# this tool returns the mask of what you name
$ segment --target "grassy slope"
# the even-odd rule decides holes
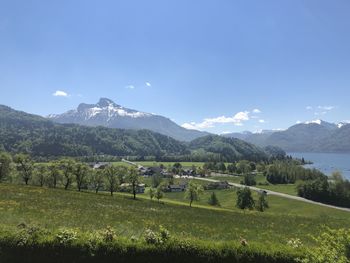
[[[251,241],[278,243],[285,243],[289,238],[299,237],[306,242],[310,242],[309,234],[317,234],[320,230],[320,226],[324,224],[335,228],[350,227],[350,218],[348,213],[288,200],[274,198],[270,199],[271,209],[265,213],[250,211],[243,212],[234,207],[235,194],[231,191],[221,191],[217,193],[223,209],[213,209],[205,204],[210,192],[205,193],[201,202],[202,207],[189,208],[180,194],[167,194],[164,203],[159,204],[155,201],[151,201],[144,195],[134,202],[128,195],[118,194],[111,198],[106,194],[80,193],[73,191],[66,191],[59,189],[48,189],[36,187],[0,184],[0,227],[11,228],[23,222],[42,226],[51,229],[63,227],[78,228],[85,231],[101,229],[109,225],[116,228],[119,234],[125,236],[140,236],[147,227],[155,227],[161,224],[168,228],[174,236],[182,236],[211,241],[215,240],[219,241],[238,240],[241,235]],[[170,204],[167,200],[173,201]]]

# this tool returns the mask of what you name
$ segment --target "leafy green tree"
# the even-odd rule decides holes
[[[235,164],[232,163],[232,164],[227,165],[227,169],[230,174],[232,174],[236,173],[237,169]]]
[[[127,167],[126,167],[122,165],[118,165],[120,166],[116,166],[116,171],[119,183],[120,184],[121,184],[125,183],[125,179],[128,171]]]
[[[34,168],[33,160],[32,162],[30,155],[18,154],[14,157],[14,160],[17,165],[17,170],[20,174],[22,178],[26,185],[28,185],[29,181],[32,177],[32,176]]]
[[[107,166],[103,171],[104,176],[106,177],[107,187],[112,197],[113,195],[113,194],[117,189],[119,184],[118,177],[117,172],[118,174],[118,168],[115,166]]]
[[[4,152],[1,152],[0,155],[0,182],[4,180],[5,179],[10,176],[11,171],[11,167],[12,159],[10,155]]]
[[[172,172],[175,174],[180,174],[182,171],[182,167],[181,163],[177,162],[173,165]]]
[[[237,171],[237,173],[242,174],[246,174],[251,172],[251,167],[249,162],[245,160],[241,160],[243,161],[239,161],[236,165]]]
[[[140,182],[140,178],[138,172],[138,170],[134,167],[133,166],[128,169],[127,180],[130,184],[132,188],[133,199],[135,200],[136,198],[137,189],[138,185]]]
[[[63,159],[59,161],[59,166],[62,172],[62,178],[65,191],[66,190],[70,187],[73,181],[73,177],[75,165],[76,164],[74,160],[70,159]]]
[[[39,164],[34,167],[34,174],[35,178],[40,186],[42,188],[47,181],[49,176],[49,171],[47,165],[43,164]]]
[[[226,166],[224,162],[221,162],[217,164],[217,170],[223,173],[226,171]]]
[[[208,201],[208,205],[209,204],[213,206],[220,206],[220,203],[215,193],[216,192],[212,192],[212,193]]]
[[[255,204],[254,200],[253,199],[251,191],[248,187],[244,187],[237,190],[237,199],[236,206],[241,209],[253,209]]]
[[[266,168],[265,164],[261,162],[262,163],[257,164],[256,168],[258,172],[265,172],[265,168]]]
[[[103,187],[104,181],[104,175],[102,170],[92,170],[91,173],[90,179],[90,183],[92,187],[95,191],[96,195],[97,194],[99,190]]]
[[[51,180],[51,184],[53,188],[56,188],[57,186],[57,182],[58,182],[60,178],[60,174],[59,163],[57,162],[52,162],[54,163],[50,163],[48,167],[49,171],[49,173]]]
[[[266,193],[263,192],[259,194],[259,198],[257,203],[256,206],[257,210],[261,212],[264,212],[268,207],[269,209],[269,205],[267,199]]]
[[[163,179],[161,174],[160,173],[156,173],[152,175],[151,179],[152,187],[156,188],[161,184]]]
[[[80,192],[82,188],[87,182],[88,175],[89,171],[89,167],[85,164],[81,163],[77,163],[74,168],[74,173],[76,181],[77,189]]]
[[[257,184],[256,183],[255,176],[252,174],[245,174],[243,180],[242,184],[249,186],[253,186]]]
[[[192,206],[193,201],[198,201],[200,197],[200,196],[203,192],[203,188],[201,185],[197,184],[192,181],[188,184],[185,194],[185,199],[189,200],[190,203],[189,204],[191,208]]]
[[[159,204],[160,200],[161,199],[162,199],[164,195],[163,190],[162,192],[162,187],[157,187],[155,193],[155,197],[158,201]]]
[[[150,187],[147,192],[151,200],[153,200],[154,196],[155,198],[156,189],[152,187]]]

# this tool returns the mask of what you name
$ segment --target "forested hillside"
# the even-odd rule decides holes
[[[195,140],[190,143],[184,143],[176,140],[168,136],[163,135],[147,130],[130,130],[101,127],[90,127],[73,124],[56,124],[42,117],[14,110],[5,106],[0,106],[0,149],[6,151],[14,153],[28,153],[34,156],[44,156],[48,157],[63,156],[85,156],[100,155],[123,156],[137,156],[141,158],[148,156],[152,156],[156,158],[186,160],[209,161],[207,160],[226,161],[235,161],[243,159],[258,161],[265,160],[274,155],[271,151],[267,151],[238,139],[225,138],[218,136],[206,136]],[[276,151],[280,154],[282,151]]]

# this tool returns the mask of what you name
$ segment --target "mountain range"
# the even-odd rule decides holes
[[[70,156],[74,157],[91,156],[111,156],[115,157],[132,156],[136,157],[140,159],[151,157],[158,159],[176,161],[180,160],[187,161],[234,161],[243,159],[255,161],[262,161],[274,156],[280,156],[281,152],[279,149],[264,149],[238,139],[232,138],[226,138],[216,135],[207,135],[189,142],[182,142],[168,136],[144,129],[137,130],[133,129],[124,129],[101,127],[103,126],[93,127],[76,124],[64,124],[56,123],[47,118],[15,110],[9,107],[0,105],[0,151],[7,151],[13,153],[27,153],[33,156],[48,158],[60,156]],[[133,112],[128,111],[129,115]]]
[[[309,122],[297,124],[283,131],[264,131],[257,133],[246,132],[240,133],[233,133],[222,135],[225,137],[238,138],[250,143],[263,147],[270,145],[279,147],[288,152],[350,152],[350,123],[331,123],[321,120],[317,120]]]
[[[95,104],[89,104],[81,103],[76,109],[57,115],[53,114],[48,116],[49,119],[58,123],[71,123],[89,126],[102,126],[110,128],[131,129],[137,130],[144,129],[150,130],[173,138],[182,141],[189,141],[209,134],[208,133],[194,130],[185,129],[169,119],[165,117],[153,114],[126,108],[117,104],[113,101],[107,98],[102,98]]]

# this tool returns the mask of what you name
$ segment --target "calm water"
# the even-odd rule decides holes
[[[350,180],[350,154],[323,153],[287,153],[290,155],[297,158],[302,158],[303,156],[305,160],[314,162],[313,164],[305,166],[305,167],[318,169],[324,173],[328,175],[337,170],[341,172],[343,176]]]

